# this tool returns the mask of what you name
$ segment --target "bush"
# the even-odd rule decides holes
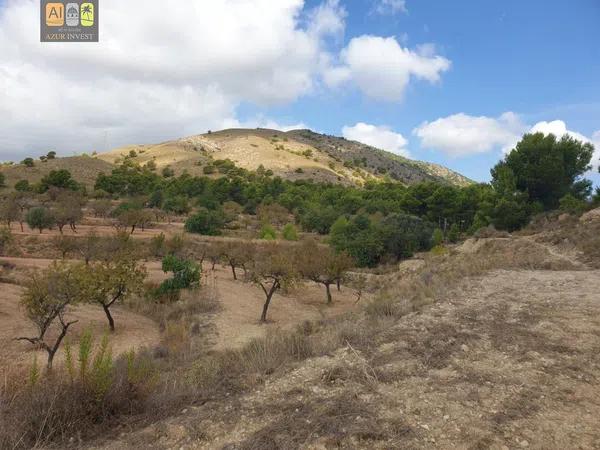
[[[35,164],[33,158],[29,157],[27,158],[26,158],[20,163],[28,167],[34,167]]]
[[[0,446],[8,448],[23,448],[46,447],[56,443],[61,447],[75,436],[82,438],[90,437],[123,416],[139,413],[146,409],[149,396],[158,379],[156,370],[150,358],[144,354],[137,354],[132,351],[114,361],[106,337],[95,349],[91,335],[88,331],[82,336],[76,356],[69,344],[66,348],[66,368],[54,376],[41,378],[35,361],[27,380],[3,399],[0,417]]]
[[[158,294],[172,293],[172,292],[194,287],[197,287],[200,280],[200,275],[201,269],[199,265],[191,261],[180,259],[173,255],[166,255],[162,261],[162,269],[165,273],[169,272],[173,272],[173,278],[164,281],[158,288]]]
[[[297,229],[294,224],[288,224],[283,227],[282,235],[285,240],[292,241],[297,241],[299,238]]]
[[[581,213],[585,210],[587,205],[586,202],[575,197],[571,194],[567,194],[561,198],[559,202],[560,204],[560,210],[569,213],[573,214],[577,214]]]
[[[434,247],[436,246],[440,246],[444,241],[444,236],[443,232],[440,228],[436,228],[433,233],[432,238],[432,243]]]
[[[192,233],[196,233],[206,235],[220,235],[225,223],[224,214],[220,211],[218,211],[203,209],[189,218],[185,223],[185,231]]]
[[[277,236],[277,235],[276,231],[272,225],[268,224],[264,224],[261,228],[259,235],[260,239],[271,240],[276,240]]]
[[[31,188],[28,180],[19,180],[19,181],[15,183],[14,187],[16,191],[22,192],[26,192],[31,190]]]

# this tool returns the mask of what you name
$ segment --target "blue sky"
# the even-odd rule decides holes
[[[525,131],[569,132],[579,138],[600,143],[600,0],[457,1],[409,0],[320,1],[282,0],[224,0],[220,2],[191,1],[172,8],[166,21],[159,0],[101,1],[100,44],[39,44],[39,2],[32,0],[0,0],[0,53],[6,55],[0,62],[0,115],[5,130],[0,137],[0,160],[53,148],[64,154],[134,143],[153,142],[230,126],[270,126],[282,128],[301,124],[321,132],[357,139],[413,158],[440,163],[477,180],[488,181],[490,169]],[[135,9],[143,11],[134,25],[126,20]],[[182,27],[182,23],[195,23],[195,27]]]

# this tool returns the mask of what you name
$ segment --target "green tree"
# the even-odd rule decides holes
[[[516,190],[527,194],[530,201],[535,202],[540,202],[546,210],[558,207],[560,198],[569,193],[580,199],[587,197],[591,191],[591,183],[581,178],[584,173],[590,169],[590,163],[594,148],[592,144],[579,141],[567,135],[559,139],[551,134],[536,133],[524,135],[522,139],[510,153],[491,170],[493,180],[492,183],[496,188],[501,187],[500,195],[505,194],[510,178]],[[505,208],[510,200],[504,195],[505,201],[502,207]]]
[[[26,219],[27,223],[31,229],[38,229],[41,235],[44,229],[50,229],[54,225],[55,221],[54,217],[51,211],[44,207],[34,207],[27,212]]]
[[[77,190],[79,187],[78,183],[73,179],[71,174],[68,170],[64,169],[58,170],[53,170],[47,175],[43,177],[39,184],[39,192],[43,193],[48,191],[52,187],[62,189]]]

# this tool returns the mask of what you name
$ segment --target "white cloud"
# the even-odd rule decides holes
[[[407,13],[406,0],[378,0],[375,6],[374,11],[379,14],[384,15],[393,15],[399,13]]]
[[[409,151],[405,148],[408,142],[401,134],[393,131],[390,127],[373,125],[360,122],[352,126],[344,126],[342,130],[342,135],[347,139],[356,141],[406,157],[410,157]]]
[[[541,121],[532,126],[524,124],[518,115],[512,112],[507,112],[496,118],[481,116],[472,116],[461,113],[438,119],[432,122],[425,122],[413,130],[413,134],[420,138],[422,147],[441,151],[453,157],[460,157],[489,152],[499,148],[506,154],[512,150],[525,133],[536,133],[553,134],[559,138],[566,134],[578,140],[595,144],[595,153],[592,159],[593,167],[597,170],[600,158],[600,129],[589,138],[578,132],[569,130],[565,122],[561,120],[547,121]]]
[[[539,122],[534,125],[530,130],[531,133],[536,133],[540,132],[544,134],[553,134],[559,138],[566,134],[578,140],[585,142],[591,142],[591,140],[580,133],[568,130],[565,122],[561,120],[555,120],[550,122],[544,121]]]
[[[244,121],[240,121],[234,120],[228,123],[228,127],[237,128],[262,128],[276,130],[284,132],[301,129],[306,129],[310,128],[303,122],[291,123],[284,124],[278,121],[262,116],[257,116],[257,117]]]
[[[471,116],[463,113],[459,113],[430,122],[425,122],[412,132],[420,138],[422,147],[441,151],[453,157],[459,157],[488,152],[499,147],[506,151],[511,149],[527,128],[521,121],[517,113],[507,112],[496,118],[481,116]]]
[[[582,134],[568,129],[566,123],[561,120],[555,120],[550,122],[542,121],[537,123],[531,128],[530,133],[540,132],[546,134],[553,134],[559,138],[564,135],[568,135],[578,140],[591,143],[594,145],[595,151],[591,163],[594,171],[597,171],[600,163],[600,130],[593,133],[591,139]]]
[[[331,67],[324,72],[324,80],[328,86],[338,86],[346,82],[353,82],[368,96],[377,100],[398,101],[402,99],[405,90],[412,77],[434,83],[439,81],[441,74],[449,69],[451,64],[449,60],[433,53],[434,48],[430,45],[422,46],[416,51],[402,47],[394,37],[386,38],[368,35],[364,35],[352,39],[346,48],[340,53],[339,64]]]
[[[39,39],[39,2],[35,0],[9,0],[0,9],[0,74],[0,158],[11,158],[52,148],[69,152],[97,149],[133,142],[148,142],[216,129],[236,121],[236,108],[242,101],[262,105],[285,104],[312,91],[320,69],[327,38],[343,33],[345,12],[336,0],[329,0],[312,11],[304,11],[304,0],[226,0],[211,2],[172,2],[165,11],[165,2],[158,0],[104,0],[101,4],[100,43],[75,44],[65,43],[40,44]]]

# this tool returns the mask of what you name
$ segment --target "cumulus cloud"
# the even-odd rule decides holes
[[[356,141],[406,157],[410,157],[409,151],[405,148],[408,142],[401,134],[393,131],[390,127],[373,125],[360,122],[352,126],[344,126],[342,130],[342,135],[347,139]]]
[[[497,118],[482,116],[473,116],[461,113],[438,119],[432,122],[425,122],[413,130],[413,134],[420,138],[422,147],[441,151],[452,157],[459,157],[488,152],[499,147],[506,151],[510,150],[528,128],[523,125],[518,115],[512,112],[506,112]]]
[[[364,35],[352,39],[347,46],[340,52],[339,63],[324,71],[324,79],[327,85],[334,87],[349,82],[353,82],[368,96],[376,100],[393,101],[401,100],[407,86],[412,78],[421,79],[433,83],[438,82],[443,72],[449,70],[451,64],[449,60],[441,56],[434,54],[434,47],[430,45],[421,46],[416,50],[412,50],[402,47],[394,37],[381,37],[369,35]]]
[[[568,135],[578,140],[585,142],[592,142],[590,139],[579,133],[574,131],[568,130],[565,122],[561,120],[555,120],[550,122],[544,121],[539,122],[534,125],[530,130],[531,133],[536,133],[540,132],[547,135],[549,134],[553,134],[559,138],[564,135]]]
[[[8,0],[0,9],[0,105],[0,158],[7,159],[30,152],[55,148],[59,150],[80,151],[119,145],[131,142],[147,142],[220,128],[236,121],[236,107],[243,102],[267,106],[288,103],[313,90],[328,37],[343,32],[345,12],[337,0],[329,0],[309,12],[305,10],[303,0],[226,0],[215,2],[173,2],[165,12],[165,2],[157,0],[104,0],[101,5],[100,43],[79,44],[67,43],[43,44],[39,42],[39,2],[35,0]]]
[[[578,140],[585,142],[592,143],[595,149],[591,162],[593,170],[597,172],[600,162],[600,130],[593,133],[591,139],[582,134],[568,129],[566,123],[561,120],[555,120],[550,122],[542,121],[537,123],[531,128],[530,132],[540,132],[546,134],[553,134],[559,138],[565,135],[568,135]]]
[[[374,10],[377,13],[383,15],[393,15],[399,13],[407,13],[406,0],[378,0],[375,5]]]
[[[497,118],[482,116],[473,116],[461,113],[438,119],[432,122],[425,122],[413,130],[413,134],[420,138],[421,147],[441,151],[452,157],[460,157],[489,152],[500,148],[505,154],[512,150],[525,133],[536,133],[553,134],[559,138],[564,135],[568,135],[578,140],[595,144],[595,153],[592,160],[593,167],[597,170],[600,158],[600,130],[596,131],[590,138],[578,132],[569,130],[565,122],[561,120],[547,121],[541,121],[531,126],[524,124],[519,116],[512,112],[506,112]]]

